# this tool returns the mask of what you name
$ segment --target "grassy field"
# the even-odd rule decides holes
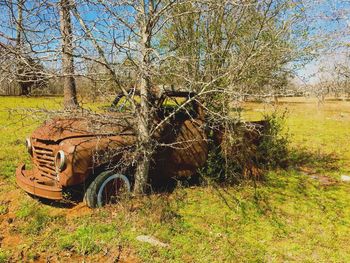
[[[81,203],[71,208],[44,204],[32,198],[15,186],[14,173],[17,163],[29,161],[23,141],[41,120],[36,113],[30,118],[9,110],[15,108],[20,109],[37,107],[51,109],[59,106],[60,99],[30,98],[0,98],[0,262],[31,261],[94,262],[99,261],[120,262],[350,262],[350,184],[340,182],[340,175],[350,175],[350,102],[330,101],[320,104],[311,99],[296,99],[282,100],[278,106],[280,112],[287,110],[285,131],[291,135],[291,151],[296,164],[287,170],[274,170],[266,174],[266,178],[255,187],[251,181],[229,187],[219,187],[214,185],[193,187],[178,187],[174,192],[164,195],[151,195],[109,208],[90,210]],[[263,112],[271,112],[272,106],[247,102],[243,116],[248,119],[259,118]],[[138,235],[151,235],[166,243],[170,247],[156,247],[135,240]]]

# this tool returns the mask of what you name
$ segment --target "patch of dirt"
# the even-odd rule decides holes
[[[338,182],[337,180],[329,176],[317,173],[314,169],[307,167],[299,167],[299,170],[303,173],[307,175],[311,178],[318,181],[319,182],[321,186],[332,186],[337,184]]]
[[[29,256],[29,252],[21,250],[23,251],[16,251],[9,260],[9,262],[34,262],[38,263],[57,262],[95,262],[116,263],[114,262],[123,263],[136,263],[140,262],[131,252],[122,250],[117,252],[111,251],[104,252],[97,254],[85,256],[77,254],[70,252],[63,252],[58,254],[44,253],[39,253]]]
[[[140,262],[132,252],[131,248],[118,247],[95,254],[84,256],[71,251],[63,251],[58,254],[54,254],[49,251],[44,251],[33,255],[30,247],[26,246],[26,237],[17,231],[19,221],[18,223],[16,220],[16,212],[20,207],[24,199],[31,198],[14,185],[5,181],[0,181],[0,205],[1,209],[0,218],[0,248],[10,253],[9,262],[86,262],[103,262],[110,263],[114,262],[133,263]],[[47,204],[46,205],[51,208],[50,215],[60,215],[64,216],[68,219],[73,219],[82,216],[92,214],[93,210],[88,207],[82,202],[68,208]]]
[[[310,175],[318,173],[313,169],[309,167],[304,166],[300,166],[298,169],[299,171],[305,174]]]
[[[74,218],[81,216],[88,215],[88,214],[92,214],[93,210],[94,209],[89,208],[84,202],[82,202],[73,207],[68,209],[65,209],[64,214],[65,214],[67,219]]]
[[[38,263],[55,262],[97,262],[114,263],[118,262],[119,263],[136,263],[141,262],[137,258],[133,256],[131,252],[127,251],[120,250],[118,251],[109,251],[93,255],[85,256],[79,255],[69,252],[64,252],[57,255],[48,255],[42,254],[37,256],[33,261]]]
[[[15,233],[16,228],[15,223],[15,217],[16,219],[15,211],[18,209],[20,200],[19,195],[20,197],[20,191],[17,189],[13,190],[11,185],[1,182],[0,185],[0,203],[7,206],[5,211],[0,215],[0,248],[15,248],[23,243],[23,239],[20,235]]]
[[[309,176],[313,179],[318,180],[321,186],[332,186],[337,184],[338,182],[337,180],[331,177],[324,175],[318,174],[313,175]]]

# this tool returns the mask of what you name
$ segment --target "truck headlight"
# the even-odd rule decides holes
[[[32,148],[32,144],[30,138],[26,138],[25,145],[26,143],[26,148],[29,154],[32,155],[33,151]]]
[[[65,151],[59,150],[56,155],[55,158],[55,164],[58,171],[60,171],[64,170],[67,161],[66,156],[64,152]]]

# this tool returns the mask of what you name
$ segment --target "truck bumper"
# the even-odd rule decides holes
[[[25,170],[25,165],[21,163],[16,170],[16,183],[25,191],[31,194],[36,196],[54,200],[59,200],[63,199],[62,191],[62,187],[58,185],[58,183],[54,180],[43,180],[40,175],[38,177],[33,170]]]

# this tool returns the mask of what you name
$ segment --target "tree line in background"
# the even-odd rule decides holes
[[[163,127],[155,123],[156,99],[162,89],[171,89],[197,92],[190,100],[197,100],[207,112],[209,124],[225,127],[236,107],[235,102],[248,96],[259,97],[285,94],[298,67],[309,60],[314,46],[307,41],[310,33],[305,23],[306,19],[305,4],[299,0],[97,0],[55,0],[0,0],[1,15],[0,34],[0,75],[1,87],[12,89],[16,85],[20,94],[63,92],[65,109],[72,110],[79,107],[78,94],[89,94],[93,97],[108,98],[114,94],[121,93],[127,97],[136,119],[134,130],[137,134],[138,146],[136,161],[135,192],[143,192],[147,181],[149,168],[156,147],[152,136]],[[140,101],[136,100],[128,94],[134,88],[140,91]],[[172,114],[185,106],[179,105]]]

